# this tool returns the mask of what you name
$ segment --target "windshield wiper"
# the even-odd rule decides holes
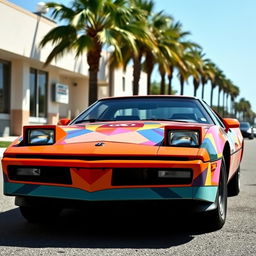
[[[73,123],[76,124],[87,122],[99,122],[112,121],[112,120],[97,119],[85,119],[81,120],[78,120]]]

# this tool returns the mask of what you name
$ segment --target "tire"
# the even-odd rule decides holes
[[[228,196],[237,196],[239,194],[240,190],[240,167],[239,167],[235,174],[232,178],[228,184]]]
[[[19,208],[22,216],[29,222],[32,223],[39,223],[52,222],[56,220],[61,210],[60,208],[54,208],[38,207],[24,206],[20,206]]]
[[[213,210],[208,212],[206,216],[207,218],[207,223],[208,227],[214,230],[216,230],[220,229],[224,225],[226,220],[227,206],[227,175],[226,170],[225,161],[226,160],[222,159],[221,171],[220,172],[219,182],[217,194],[216,199],[216,209]]]

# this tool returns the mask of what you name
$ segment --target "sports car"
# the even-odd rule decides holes
[[[204,213],[208,220],[209,225],[217,229],[222,227],[226,221],[227,201],[228,195],[233,196],[238,194],[240,190],[240,164],[243,153],[243,139],[239,127],[239,123],[236,119],[222,118],[216,113],[203,101],[193,97],[179,96],[135,96],[131,97],[117,97],[102,99],[90,106],[73,120],[63,119],[56,125],[24,126],[22,136],[12,143],[5,152],[2,160],[4,183],[4,194],[8,196],[15,196],[15,202],[19,207],[22,214],[28,221],[39,221],[58,216],[60,210],[76,203],[84,203],[93,202],[99,204],[109,202],[144,202],[160,201],[170,205],[175,202],[179,202],[184,205],[190,205],[193,210]]]

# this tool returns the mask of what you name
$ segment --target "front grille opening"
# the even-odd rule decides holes
[[[123,186],[146,185],[187,185],[192,183],[192,179],[193,173],[192,169],[188,168],[114,168],[112,176],[112,186]]]
[[[8,166],[8,175],[9,179],[16,181],[27,181],[32,182],[49,183],[64,184],[71,185],[72,181],[70,172],[70,168],[62,167],[55,167],[35,166]]]

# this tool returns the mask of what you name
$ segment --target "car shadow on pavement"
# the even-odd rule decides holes
[[[0,213],[0,246],[26,247],[35,248],[53,247],[70,248],[164,248],[168,248],[188,243],[193,239],[195,235],[205,233],[205,228],[195,223],[193,216],[181,214],[166,214],[166,212],[152,211],[151,212],[141,211],[126,212],[126,213],[100,211],[96,212],[89,212],[85,210],[65,210],[58,219],[52,223],[30,224],[21,216],[18,208],[14,209]]]

